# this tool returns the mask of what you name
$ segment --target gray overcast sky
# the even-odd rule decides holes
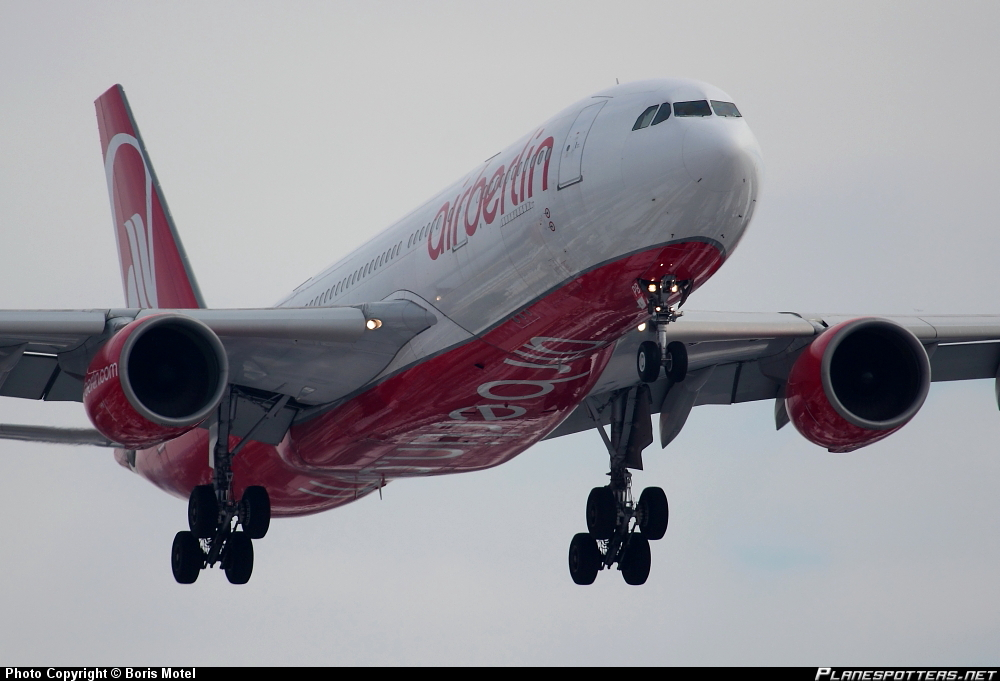
[[[267,305],[561,108],[619,80],[679,75],[707,80],[732,94],[761,143],[766,167],[764,197],[751,229],[733,258],[687,305],[695,309],[855,312],[1000,312],[998,257],[1000,3],[947,3],[606,3],[0,2],[0,308],[112,307],[123,302],[92,100],[117,81],[126,89],[207,301],[217,307]],[[589,488],[603,483],[607,457],[595,432],[542,443],[509,464],[483,473],[392,483],[378,496],[311,518],[277,521],[256,548],[255,576],[246,587],[231,587],[217,570],[187,588],[174,584],[168,567],[171,536],[185,526],[185,505],[117,466],[107,451],[4,442],[0,464],[0,660],[5,664],[329,664],[352,663],[834,664],[995,665],[1000,661],[1000,421],[991,381],[934,386],[921,413],[893,438],[850,455],[830,455],[790,429],[774,432],[770,403],[698,408],[668,450],[650,449],[635,486],[662,485],[671,500],[671,529],[655,546],[648,585],[628,588],[617,574],[602,573],[590,589],[572,585],[565,563],[570,538],[585,527],[583,509]],[[0,422],[86,425],[82,407],[2,399]]]

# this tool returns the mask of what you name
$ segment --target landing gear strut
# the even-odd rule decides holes
[[[188,584],[195,582],[201,570],[219,564],[224,570],[229,581],[234,584],[246,584],[252,575],[254,557],[252,540],[264,538],[268,530],[271,513],[269,496],[265,488],[260,486],[247,487],[240,500],[236,501],[233,486],[232,461],[253,432],[248,433],[230,452],[229,439],[232,417],[232,392],[227,390],[218,409],[216,425],[212,425],[209,445],[213,470],[213,484],[196,486],[189,497],[188,510],[189,530],[176,533],[171,552],[172,571],[177,583]],[[284,406],[289,398],[281,397],[271,408],[272,412]]]
[[[575,583],[584,585],[593,583],[599,571],[617,564],[627,584],[642,585],[648,577],[651,561],[649,541],[661,539],[667,528],[669,514],[666,495],[660,487],[645,488],[636,503],[632,498],[630,468],[642,470],[641,451],[652,442],[651,410],[649,387],[643,384],[618,392],[610,402],[612,433],[609,439],[602,426],[598,411],[589,400],[587,406],[609,451],[610,459],[609,485],[592,489],[586,507],[587,532],[575,535],[569,548],[569,569]]]

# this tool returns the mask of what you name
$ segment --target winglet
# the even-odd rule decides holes
[[[113,220],[127,306],[145,308],[204,308],[205,304],[169,211],[122,87],[116,84],[95,101]]]

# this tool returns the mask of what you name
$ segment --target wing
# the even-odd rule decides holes
[[[119,309],[74,311],[0,311],[0,396],[51,401],[82,401],[84,376],[95,353],[120,327],[140,318],[167,313],[183,314],[203,322],[218,335],[226,351],[230,369],[230,382],[239,388],[233,434],[243,436],[281,395],[288,398],[276,418],[268,419],[269,430],[254,432],[254,439],[277,444],[299,410],[335,401],[357,391],[381,373],[410,339],[437,322],[434,315],[410,300],[393,300],[346,307],[327,307],[217,310],[205,309]],[[57,429],[23,426],[0,426],[0,438],[83,444],[115,445],[95,431]]]
[[[669,327],[668,338],[686,343],[689,359],[688,378],[677,386],[679,392],[666,401],[670,381],[662,377],[650,386],[654,413],[704,404],[729,404],[776,398],[776,425],[780,428],[788,422],[780,398],[789,371],[802,350],[825,329],[860,316],[835,314],[688,312]],[[996,378],[1000,362],[1000,316],[887,316],[883,317],[911,331],[926,348],[930,357],[932,381],[945,381]],[[638,345],[651,336],[637,331],[629,334],[620,340],[609,363],[588,399],[591,405],[606,405],[616,392],[639,384],[635,362]],[[548,438],[556,437],[593,428],[595,424],[586,405],[581,405]],[[601,411],[604,426],[609,423],[610,411]]]

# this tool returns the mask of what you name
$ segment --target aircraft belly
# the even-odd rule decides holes
[[[569,414],[597,382],[618,338],[646,316],[644,304],[638,303],[631,289],[636,277],[656,266],[664,252],[672,253],[675,267],[700,283],[718,268],[722,255],[715,246],[697,241],[637,253],[586,274],[533,303],[479,337],[388,378],[366,392],[344,404],[292,428],[291,434],[279,447],[280,454],[293,468],[355,474],[359,480],[429,475],[482,469],[507,461],[542,438]]]

